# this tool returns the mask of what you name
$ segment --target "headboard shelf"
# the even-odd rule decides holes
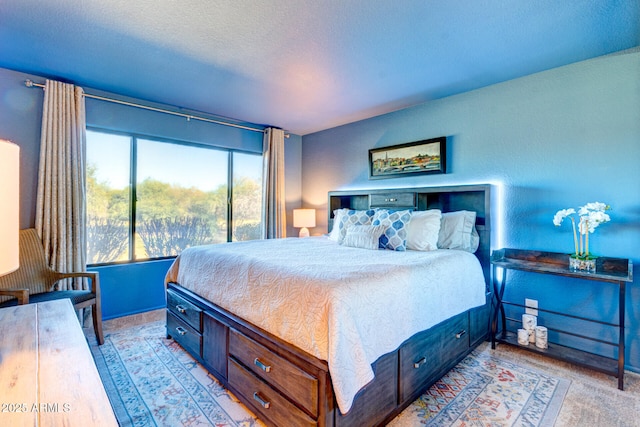
[[[369,199],[368,194],[347,194],[341,195],[340,192],[330,192],[329,201],[330,210],[329,208],[330,215],[329,220],[332,221],[333,217],[333,211],[337,209],[346,208],[360,210],[364,210],[369,209]]]
[[[329,220],[333,220],[333,211],[340,208],[359,209],[367,209],[375,207],[394,207],[418,210],[439,209],[445,212],[461,210],[468,210],[475,211],[481,225],[490,224],[490,192],[491,186],[487,184],[473,185],[426,187],[387,189],[354,190],[334,191],[329,191]]]

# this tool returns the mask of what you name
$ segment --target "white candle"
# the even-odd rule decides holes
[[[518,344],[523,345],[528,345],[529,343],[529,331],[525,329],[518,329],[518,334],[517,336]]]
[[[541,349],[547,349],[548,347],[548,331],[546,327],[542,326],[536,326],[535,331],[535,346]]]
[[[533,315],[529,314],[523,314],[522,317],[522,324],[524,329],[530,330],[534,329],[537,325],[537,317]]]
[[[529,343],[535,343],[535,328],[537,325],[537,317],[533,315],[529,314],[522,314],[522,320],[523,328],[528,331],[529,335]]]

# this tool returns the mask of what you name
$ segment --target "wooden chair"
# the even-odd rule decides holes
[[[60,273],[50,268],[46,263],[44,249],[40,238],[35,229],[20,230],[19,255],[20,268],[13,273],[0,277],[0,307],[14,306],[21,304],[35,303],[64,298],[69,298],[76,310],[87,307],[92,306],[93,325],[99,345],[104,343],[102,327],[101,301],[100,296],[99,276],[97,272],[82,272]],[[91,290],[58,290],[56,284],[60,279],[86,277],[91,281]],[[8,299],[1,296],[13,297]]]

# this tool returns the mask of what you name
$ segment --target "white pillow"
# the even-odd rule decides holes
[[[479,245],[479,236],[475,227],[476,212],[461,210],[463,211],[448,212],[442,214],[440,231],[437,244],[438,248],[447,249],[459,249],[474,253],[477,249]]]
[[[372,226],[374,225],[349,225],[346,229],[346,233],[341,245],[348,246],[357,248],[377,250],[379,247],[379,239],[387,227],[383,225]]]
[[[408,250],[427,251],[436,250],[438,241],[442,215],[440,210],[434,209],[423,211],[415,211],[411,213],[411,219],[406,227],[407,233],[406,242],[406,246]]]

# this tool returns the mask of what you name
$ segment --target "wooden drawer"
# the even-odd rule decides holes
[[[183,320],[193,328],[199,332],[202,332],[201,321],[202,310],[198,307],[176,293],[169,289],[167,291],[167,308],[179,318]]]
[[[442,341],[442,347],[441,351],[443,363],[444,362],[455,359],[466,352],[469,348],[469,317],[467,311],[454,317],[452,322],[447,323],[447,325],[444,329],[444,338]]]
[[[237,362],[230,358],[228,368],[229,382],[233,387],[237,389],[240,395],[245,397],[247,404],[257,413],[259,418],[263,419],[273,425],[278,426],[289,426],[293,427],[302,426],[317,426],[316,422],[260,379],[254,375]]]
[[[202,334],[195,330],[185,322],[176,316],[173,312],[168,310],[167,313],[167,335],[171,336],[176,341],[185,349],[198,357],[202,356],[201,355]]]
[[[370,207],[372,208],[376,207],[393,208],[408,208],[415,207],[415,193],[389,193],[387,194],[370,194]]]
[[[413,398],[412,393],[422,388],[425,384],[432,383],[443,375],[446,371],[445,367],[468,350],[469,345],[468,322],[468,314],[465,312],[437,325],[427,331],[421,333],[414,339],[402,345],[400,349],[400,402],[404,402],[406,399]]]
[[[229,354],[236,359],[261,378],[292,400],[296,402],[315,418],[318,413],[318,380],[313,376],[244,335],[232,329],[229,333]]]

